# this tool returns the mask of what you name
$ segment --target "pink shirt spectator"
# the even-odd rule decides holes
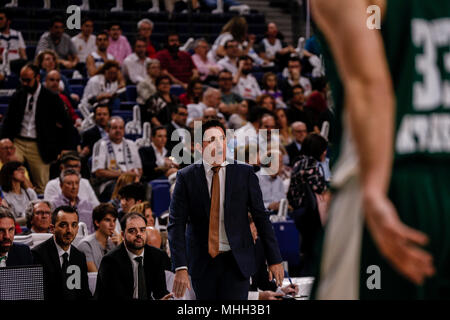
[[[200,76],[200,80],[203,81],[207,78],[210,73],[210,68],[212,67],[217,68],[220,70],[223,68],[220,66],[213,60],[208,57],[206,62],[201,59],[200,55],[196,54],[194,54],[193,56],[192,54],[192,59],[198,70]]]
[[[113,55],[117,61],[121,64],[126,57],[132,53],[132,50],[130,45],[126,37],[121,35],[117,41],[114,41],[110,36],[109,41],[109,46],[107,50],[107,52]]]

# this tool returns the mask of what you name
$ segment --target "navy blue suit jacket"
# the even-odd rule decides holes
[[[32,265],[33,263],[33,257],[30,249],[27,245],[18,243],[13,243],[8,253],[8,257],[6,261],[6,266],[8,267],[15,266],[19,266]]]
[[[258,179],[253,171],[253,167],[245,164],[227,164],[225,183],[224,220],[227,237],[234,257],[243,276],[248,278],[256,272],[255,248],[249,225],[248,212],[252,215],[265,251],[267,260],[269,265],[280,263],[282,260],[273,228],[268,218],[264,205]],[[208,252],[208,243],[210,198],[203,164],[196,163],[178,171],[176,183],[171,202],[168,230],[172,261],[174,269],[186,265],[192,278],[200,278],[211,258]]]

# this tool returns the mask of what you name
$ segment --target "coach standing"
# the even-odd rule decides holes
[[[284,274],[278,244],[263,204],[262,196],[258,180],[251,167],[245,164],[229,163],[225,160],[226,154],[226,143],[225,130],[222,124],[214,119],[203,124],[202,129],[203,143],[195,146],[202,149],[203,161],[189,166],[179,171],[170,207],[170,213],[168,230],[170,247],[173,266],[176,271],[173,290],[176,297],[181,297],[190,285],[188,274],[190,274],[197,300],[243,300],[248,299],[249,279],[255,272],[255,249],[249,225],[248,210],[251,213],[265,250],[271,275],[280,287]]]

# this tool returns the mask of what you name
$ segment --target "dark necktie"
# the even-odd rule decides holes
[[[145,279],[145,275],[143,265],[143,257],[137,257],[133,259],[138,262],[138,299],[141,300],[147,300],[147,292]]]
[[[67,275],[67,269],[69,265],[68,254],[66,251],[62,256],[63,257],[62,270],[63,273],[65,278]]]
[[[211,257],[214,258],[219,254],[219,221],[220,199],[220,185],[219,172],[220,166],[212,167],[213,173],[211,188],[211,198],[210,217],[209,228],[208,247],[208,251]]]
[[[34,96],[32,95],[29,101],[28,106],[28,111],[30,111],[31,113],[33,106],[34,100]]]

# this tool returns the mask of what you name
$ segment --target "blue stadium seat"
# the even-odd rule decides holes
[[[170,183],[166,180],[154,180],[150,182],[152,189],[152,193],[151,202],[153,213],[155,217],[159,217],[163,213],[169,209],[170,201]]]
[[[272,223],[279,246],[283,261],[288,261],[289,268],[297,266],[300,264],[300,240],[298,231],[293,220],[289,220],[285,222],[274,222]]]
[[[137,92],[136,87],[135,85],[128,85],[126,88],[126,93],[128,102],[129,101],[136,101],[137,96]]]
[[[29,60],[32,60],[35,56],[36,46],[27,46],[26,49],[26,53]]]
[[[135,101],[121,101],[120,106],[120,110],[132,111],[133,108],[136,103]]]
[[[112,113],[113,116],[118,116],[122,117],[125,122],[132,120],[132,111],[128,110],[113,110]]]
[[[72,87],[74,85],[83,85],[83,87],[86,83],[86,79],[82,78],[83,79],[69,79],[69,83],[71,86]]]
[[[142,138],[142,135],[136,134],[125,134],[125,138],[130,140],[135,141],[140,138]]]
[[[74,72],[74,70],[70,69],[62,69],[61,72],[66,78],[71,79]]]
[[[0,104],[3,104],[8,105],[11,97],[9,96],[3,95],[1,96],[0,97]]]
[[[170,91],[170,93],[176,96],[180,96],[181,94],[185,93],[185,89],[182,86],[178,85],[172,85]]]
[[[6,104],[0,104],[0,114],[4,115],[5,114],[6,114],[8,107],[8,105]]]
[[[84,89],[84,85],[77,84],[79,85],[72,85],[70,86],[72,93],[74,93],[80,96],[80,99],[83,95]]]

